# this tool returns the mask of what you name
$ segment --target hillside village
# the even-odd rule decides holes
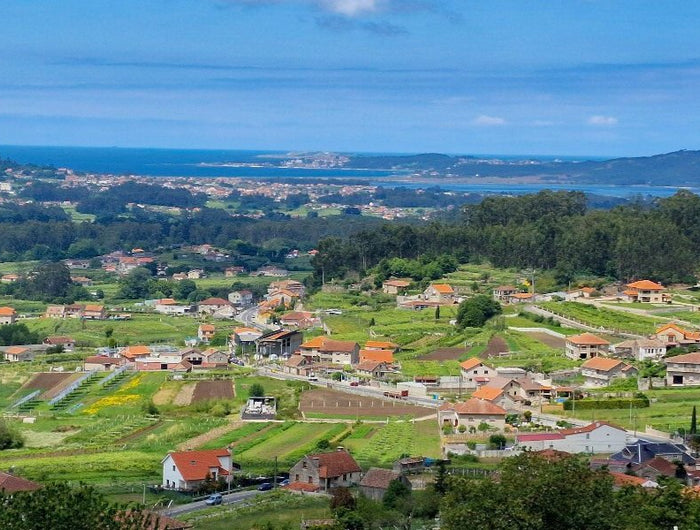
[[[437,462],[472,458],[487,473],[494,461],[527,451],[550,451],[589,455],[591,467],[609,469],[617,484],[634,480],[646,488],[658,487],[660,476],[677,477],[680,460],[686,488],[700,487],[695,438],[688,431],[693,400],[700,389],[700,319],[694,315],[699,303],[691,286],[666,286],[644,279],[624,284],[581,285],[565,291],[534,292],[527,277],[511,271],[490,271],[485,282],[483,268],[467,266],[436,281],[420,284],[408,278],[390,278],[380,283],[328,284],[310,295],[302,277],[280,267],[265,266],[254,272],[231,266],[212,272],[201,266],[170,274],[156,254],[137,249],[89,260],[66,260],[73,281],[89,290],[116,293],[110,282],[123,282],[143,266],[152,267],[156,282],[173,285],[191,280],[202,294],[196,298],[167,297],[117,301],[112,293],[91,302],[14,304],[6,297],[0,310],[0,324],[38,330],[38,342],[1,346],[6,363],[0,367],[7,390],[2,397],[5,419],[25,435],[31,449],[16,449],[2,459],[31,481],[48,474],[28,462],[30,455],[56,447],[102,449],[106,443],[123,443],[153,487],[148,496],[155,499],[177,492],[205,492],[244,484],[252,474],[268,475],[274,454],[282,473],[267,479],[295,492],[326,492],[340,485],[355,487],[380,500],[391,481],[401,479],[411,488],[422,488]],[[499,305],[498,313],[482,328],[463,328],[459,308],[481,296]],[[197,256],[226,259],[224,253],[209,245],[181,250]],[[31,280],[31,273],[4,273],[4,284]],[[163,335],[155,329],[165,325],[176,331]],[[81,468],[75,457],[65,456],[66,462]],[[175,435],[177,422],[188,427]],[[250,392],[258,384],[267,394]],[[205,293],[199,285],[218,286]],[[122,426],[104,431],[117,420]]]

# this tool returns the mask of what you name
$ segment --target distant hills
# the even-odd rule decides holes
[[[693,186],[700,185],[700,151],[681,150],[675,152],[645,157],[629,157],[600,161],[545,161],[534,159],[515,160],[511,159],[483,158],[468,156],[451,156],[434,153],[402,156],[390,155],[366,156],[358,155],[349,157],[346,168],[370,169],[389,169],[425,174],[433,173],[442,177],[475,178],[497,177],[504,178],[528,178],[555,183],[605,184],[616,185],[654,185]]]

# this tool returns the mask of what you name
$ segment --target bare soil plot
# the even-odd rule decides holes
[[[187,406],[191,404],[193,395],[197,384],[192,384],[185,384],[180,390],[173,400],[173,404],[179,406]]]
[[[456,360],[468,353],[469,349],[458,347],[446,347],[442,348],[439,348],[418,358],[417,360],[433,360],[437,361]]]
[[[529,336],[537,340],[550,347],[557,349],[562,349],[565,347],[566,339],[558,337],[553,336],[546,333],[538,332],[526,332]]]
[[[176,397],[178,393],[178,389],[174,387],[164,388],[159,389],[153,397],[153,403],[157,406],[161,406],[169,404]]]
[[[200,381],[197,383],[193,393],[191,402],[195,403],[217,399],[233,399],[235,395],[233,388],[233,382],[230,380],[220,380],[216,381]]]
[[[192,450],[200,447],[210,441],[218,438],[229,432],[239,428],[245,423],[237,420],[230,423],[213,429],[179,444],[177,447],[178,450]]]
[[[64,373],[66,372],[49,372],[47,373],[38,373],[23,386],[24,389],[29,389],[34,390],[39,389],[44,390],[48,390],[74,375],[72,372]]]
[[[301,395],[300,410],[304,413],[318,413],[331,416],[336,415],[340,416],[377,417],[409,415],[419,417],[426,416],[435,410],[412,405],[401,400],[389,401],[362,395],[356,395],[325,389],[306,391]]]
[[[497,336],[493,336],[489,342],[485,351],[484,354],[485,357],[489,357],[496,356],[500,353],[506,353],[510,351],[507,342],[502,338]]]

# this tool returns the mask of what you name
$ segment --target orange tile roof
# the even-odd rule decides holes
[[[318,349],[319,351],[332,352],[351,352],[357,347],[357,343],[352,341],[344,341],[336,340],[323,336],[317,336],[301,345],[300,348],[307,349]]]
[[[222,468],[218,457],[226,457],[230,455],[227,449],[214,449],[210,450],[175,452],[169,453],[181,474],[184,480],[189,481],[203,480],[209,472],[211,468],[217,468],[220,474],[224,475],[228,475],[228,470]]]
[[[360,362],[369,361],[374,361],[392,363],[394,362],[393,352],[390,350],[374,350],[360,349],[359,354]]]
[[[671,357],[667,357],[663,360],[667,363],[693,364],[700,364],[700,352],[690,353]]]
[[[98,312],[102,312],[104,308],[104,306],[100,305],[91,305],[89,304],[85,306],[84,311]]]
[[[483,386],[476,390],[472,395],[473,398],[483,399],[489,401],[493,401],[499,397],[504,393],[502,388]]]
[[[408,287],[411,283],[410,281],[402,280],[386,280],[384,283],[385,286],[391,286],[401,288]]]
[[[356,371],[372,372],[380,366],[384,364],[384,361],[378,361],[368,360],[361,362],[355,366]]]
[[[301,344],[300,348],[311,349],[320,348],[323,344],[325,337],[323,336],[317,336]]]
[[[510,295],[511,298],[522,299],[527,299],[532,297],[533,296],[532,293],[517,293]]]
[[[483,361],[477,357],[473,357],[471,358],[466,360],[460,364],[460,367],[465,370],[469,370],[481,364],[483,364]]]
[[[459,414],[486,415],[500,415],[505,416],[506,412],[504,409],[486,400],[476,398],[472,398],[467,401],[453,404],[449,403],[443,405],[439,407],[439,410],[453,410]]]
[[[338,477],[347,473],[362,472],[361,468],[347,450],[336,450],[338,451],[308,455],[312,459],[318,459],[319,463],[319,478],[331,478]]]
[[[16,314],[16,310],[14,308],[8,307],[0,307],[0,316],[11,316]]]
[[[583,333],[578,335],[574,335],[567,338],[567,342],[568,341],[574,344],[581,345],[609,345],[609,342],[593,334],[589,333]]]
[[[221,298],[208,298],[198,303],[201,305],[225,306],[231,305],[229,301]]]
[[[238,327],[233,329],[234,333],[238,334],[245,333],[262,333],[261,331],[255,328],[249,327]]]
[[[143,345],[136,345],[134,346],[130,346],[123,350],[121,354],[124,357],[131,359],[142,356],[148,356],[151,352],[150,347]]]
[[[162,299],[158,300],[157,304],[160,305],[174,305],[178,303],[173,299],[171,298],[164,298],[166,299]]]
[[[395,349],[399,346],[392,342],[386,341],[365,341],[365,348],[386,349]]]
[[[215,326],[211,324],[201,324],[198,328],[202,331],[207,331],[214,332],[215,330]]]
[[[448,284],[433,284],[431,285],[438,293],[443,294],[453,294],[454,292],[453,288]]]
[[[13,346],[6,349],[6,353],[13,354],[20,354],[25,352],[28,351],[28,348],[20,346]]]
[[[627,284],[627,288],[628,287],[632,289],[643,290],[662,290],[665,288],[659,284],[649,280],[641,280],[631,283]]]
[[[581,366],[581,368],[584,368],[596,370],[609,371],[615,368],[621,364],[625,364],[621,360],[597,356],[586,360]]]

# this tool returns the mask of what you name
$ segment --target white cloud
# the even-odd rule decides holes
[[[588,124],[595,126],[613,126],[618,124],[618,120],[616,117],[599,115],[593,115],[588,120]]]
[[[472,124],[480,126],[498,126],[503,125],[507,122],[504,118],[500,117],[484,115],[478,115],[472,122]]]
[[[325,8],[336,13],[350,17],[377,11],[380,6],[381,0],[319,0],[320,5]]]

